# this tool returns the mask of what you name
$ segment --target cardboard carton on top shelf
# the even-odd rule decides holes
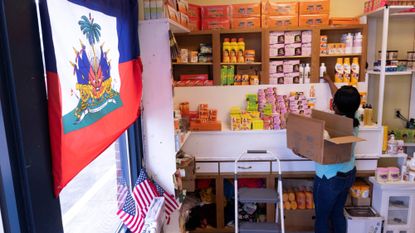
[[[298,2],[269,2],[263,4],[267,4],[263,6],[263,14],[265,14],[271,16],[294,16],[298,15]]]
[[[232,21],[232,29],[254,29],[261,28],[261,19],[258,17],[253,17],[249,18],[233,18]]]
[[[308,0],[310,1],[300,2],[299,5],[299,14],[329,14],[330,10],[330,1],[328,0]]]
[[[261,15],[261,3],[252,3],[248,4],[234,4],[231,6],[232,10],[232,17],[236,18],[255,17],[260,17]]]
[[[301,116],[294,114],[289,114],[287,121],[287,147],[312,160],[321,164],[328,164],[341,163],[350,161],[352,152],[352,144],[363,141],[365,140],[353,135],[353,120],[344,116],[337,115],[316,110],[313,110],[311,118]],[[324,130],[327,130],[331,138],[329,139],[324,139]]]
[[[272,28],[284,26],[298,26],[298,16],[296,15],[294,16],[263,16],[262,19],[262,27],[265,28]]]
[[[221,18],[230,19],[231,14],[230,9],[230,5],[213,5],[211,6],[202,6],[201,9],[201,13],[202,19],[211,18]]]
[[[329,25],[329,15],[327,14],[317,14],[313,15],[300,15],[299,18],[299,26],[316,26]]]
[[[177,7],[179,12],[186,14],[188,14],[188,12],[189,4],[187,0],[178,0],[177,3]]]
[[[201,15],[201,7],[197,5],[192,4],[188,4],[188,14],[190,18],[196,18],[200,19]]]

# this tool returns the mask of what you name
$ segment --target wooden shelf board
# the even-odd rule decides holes
[[[174,33],[186,33],[190,32],[190,30],[184,26],[170,19],[168,19],[169,24],[170,26],[170,30]]]
[[[262,65],[262,62],[253,62],[249,63],[221,63],[221,65],[238,65],[243,66],[258,65]]]
[[[182,63],[174,62],[171,64],[176,65],[187,65],[191,66],[204,65],[212,65],[214,64],[210,62],[204,63]]]
[[[331,54],[327,55],[320,55],[320,57],[351,57],[362,56],[362,54]]]
[[[311,56],[279,56],[275,57],[270,57],[271,60],[276,59],[288,59],[303,58],[311,58]]]

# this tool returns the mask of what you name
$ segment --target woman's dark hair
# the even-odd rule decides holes
[[[337,91],[334,96],[333,103],[337,109],[337,113],[353,119],[353,124],[354,128],[359,126],[359,121],[355,118],[355,114],[359,107],[361,102],[361,98],[359,93],[357,89],[355,87],[349,86],[344,86],[337,90]]]

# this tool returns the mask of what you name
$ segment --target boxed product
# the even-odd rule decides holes
[[[224,19],[214,18],[210,18],[212,19],[203,19],[202,22],[202,30],[207,30],[224,29],[230,29],[230,20]]]
[[[302,54],[302,56],[311,56],[311,50],[312,48],[311,43],[304,43],[306,44],[302,44],[302,50],[301,48]]]
[[[293,73],[289,73],[285,75],[290,79],[292,79],[292,83],[294,84],[298,84],[302,83],[300,81],[300,74],[299,72],[295,72]]]
[[[300,62],[300,60],[287,60],[283,62],[283,68],[285,74],[290,73],[299,72]]]
[[[151,19],[157,19],[162,18],[164,12],[162,11],[171,11],[170,14],[166,15],[166,17],[170,15],[177,14],[174,12],[177,12],[175,8],[168,5],[164,6],[162,0],[150,0],[150,15]],[[177,21],[177,15],[176,17],[172,17],[171,19]],[[167,9],[170,7],[172,9]]]
[[[272,57],[281,56],[285,56],[285,45],[283,44],[272,44],[274,45],[270,45],[270,56]]]
[[[250,4],[234,4],[231,6],[232,10],[232,17],[236,18],[253,17],[260,17],[261,15],[261,3],[254,3]]]
[[[150,0],[143,0],[144,17],[144,20],[150,20],[151,18],[151,7]]]
[[[211,6],[202,6],[201,9],[201,13],[202,19],[209,18],[222,18],[229,19],[231,15],[230,6],[228,5],[213,5]]]
[[[189,18],[186,14],[182,13],[180,13],[180,24],[186,27],[188,27],[189,23],[190,23],[190,19]]]
[[[190,130],[193,131],[220,131],[222,130],[222,126],[220,121],[209,121],[201,123],[202,122],[195,121],[191,121],[190,124]]]
[[[300,43],[296,43],[294,44],[286,44],[285,47],[285,56],[301,56],[302,54],[302,50],[301,52],[302,46],[302,44]]]
[[[317,14],[315,15],[300,15],[299,18],[299,26],[313,26],[328,25],[329,23],[329,15],[327,14]]]
[[[208,80],[208,75],[206,74],[188,74],[186,75],[180,75],[180,81],[195,80]]]
[[[188,27],[190,31],[197,31],[201,30],[201,21],[198,19],[190,18],[189,21]]]
[[[298,26],[298,16],[296,15],[294,16],[273,16],[265,17],[266,22],[265,23],[266,27],[272,28],[276,27],[285,26]]]
[[[311,43],[312,41],[312,31],[308,31],[310,30],[306,31],[302,31],[302,33],[301,37],[302,43]]]
[[[169,5],[166,5],[165,10],[165,14],[166,18],[168,18],[176,22],[180,22],[180,16],[179,12],[175,11],[177,10],[175,9]],[[153,10],[151,14],[152,19],[156,19],[157,18],[153,18]],[[155,15],[154,17],[156,17]]]
[[[270,32],[270,44],[285,44],[285,33],[282,31],[278,31],[280,32]]]
[[[188,4],[188,16],[191,18],[200,18],[201,16],[201,7],[197,5],[192,4]]]
[[[299,3],[299,13],[300,15],[315,14],[329,14],[330,8],[330,1],[328,0],[321,0],[323,1],[317,0],[310,0],[308,1]]]
[[[177,7],[179,12],[186,14],[188,14],[188,12],[189,4],[187,0],[177,0]]]
[[[282,61],[271,61],[270,64],[270,74],[283,73],[284,73],[284,62]]]
[[[166,0],[165,3],[170,6],[176,9],[177,5],[177,1],[175,0]]]
[[[253,29],[260,28],[261,26],[261,22],[260,18],[256,18],[253,17],[249,18],[233,18],[232,21],[232,29]]]
[[[271,16],[294,16],[298,15],[298,3],[296,2],[270,2],[266,3],[268,4],[266,8],[266,14],[270,15]]]
[[[290,75],[285,75],[284,80],[284,84],[293,84],[293,77],[289,76]]]
[[[286,31],[285,34],[285,44],[291,44],[298,43],[302,43],[302,39],[301,38],[302,32],[300,31]]]
[[[352,144],[363,141],[365,140],[354,136],[353,131],[353,120],[349,118],[338,115],[315,110],[313,108],[311,118],[293,114],[288,114],[287,127],[287,147],[294,150],[301,155],[321,164],[328,164],[341,163],[350,161],[352,152]],[[327,130],[331,138],[327,139],[324,139],[324,130]]]
[[[184,81],[175,81],[174,84],[175,87],[181,87],[198,86],[213,86],[213,80],[188,80]]]
[[[280,84],[284,84],[284,74],[282,73],[278,73],[270,75],[270,84],[275,85]]]

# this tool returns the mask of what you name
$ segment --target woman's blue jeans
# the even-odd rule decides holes
[[[314,198],[316,215],[315,228],[315,233],[327,233],[331,232],[338,233],[347,233],[347,222],[344,215],[344,207],[349,191],[355,180],[356,174],[356,167],[354,169],[346,173],[338,173],[335,177],[328,179],[324,176],[320,178],[316,175],[314,182],[314,189],[313,194]]]

